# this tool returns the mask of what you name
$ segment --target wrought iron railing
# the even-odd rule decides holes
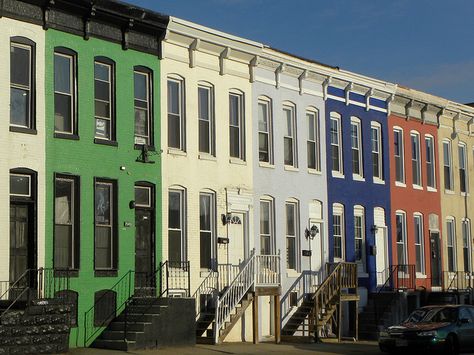
[[[473,288],[474,284],[474,277],[473,273],[464,271],[457,271],[453,272],[445,271],[443,275],[443,291],[465,291]]]
[[[160,284],[162,285],[161,290],[160,297],[166,297],[180,295],[178,296],[190,297],[190,266],[189,261],[166,261],[160,264],[161,274],[160,276],[162,281]]]
[[[219,291],[219,273],[215,271],[211,270],[207,276],[202,282],[195,292],[192,296],[195,300],[196,308],[196,320],[200,318],[202,312],[213,310],[215,306]]]

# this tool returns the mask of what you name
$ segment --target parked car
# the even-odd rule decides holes
[[[380,333],[379,338],[379,346],[382,351],[395,354],[409,351],[436,352],[451,355],[474,350],[474,306],[464,305],[444,305],[440,306],[428,306],[420,308],[411,313],[409,317],[399,325],[389,327]]]

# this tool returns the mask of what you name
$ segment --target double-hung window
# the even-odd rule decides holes
[[[361,206],[354,206],[354,227],[355,249],[355,260],[359,265],[359,270],[364,273],[365,269],[365,227],[364,208]]]
[[[271,101],[261,98],[258,102],[258,132],[259,154],[259,161],[262,162],[273,164],[273,151],[272,118]]]
[[[317,111],[313,110],[306,111],[306,116],[308,127],[307,152],[307,160],[308,168],[318,171],[321,171],[320,142],[319,116]]]
[[[465,218],[462,222],[462,231],[463,249],[464,272],[471,272],[471,241],[470,220]]]
[[[168,259],[172,262],[181,262],[186,260],[186,254],[185,221],[185,191],[180,189],[170,189],[168,196]]]
[[[416,266],[416,272],[418,273],[425,274],[424,254],[423,231],[423,219],[421,214],[417,213],[414,216],[414,234],[415,244]]]
[[[425,136],[426,156],[426,166],[427,182],[427,186],[430,188],[435,189],[436,187],[435,168],[435,159],[434,142],[434,138],[430,136]]]
[[[10,44],[10,130],[27,132],[28,129],[32,130],[35,129],[35,87],[34,83],[35,75],[35,45],[32,41],[22,37],[12,37]]]
[[[212,264],[213,254],[214,256],[213,246],[215,242],[215,195],[211,193],[200,193],[199,199],[200,213],[200,268],[210,269],[214,266]]]
[[[406,218],[406,214],[400,211],[396,211],[396,235],[397,253],[397,257],[398,265],[407,265],[407,241]]]
[[[404,159],[404,153],[403,134],[403,130],[399,128],[395,128],[393,132],[394,132],[394,150],[395,164],[396,182],[405,183]]]
[[[382,155],[383,157],[382,148],[382,142],[381,125],[377,122],[371,122],[371,142],[372,164],[373,178],[376,179],[383,180],[383,166]]]
[[[80,221],[79,212],[79,178],[75,176],[65,175],[56,175],[54,189],[55,196],[54,203],[54,219],[55,223],[54,228],[54,269],[79,269],[80,245],[79,222]]]
[[[261,199],[260,202],[260,251],[261,255],[267,255],[272,254],[273,248],[273,201],[269,199]]]
[[[94,220],[95,226],[95,243],[94,262],[96,270],[108,270],[117,269],[118,262],[117,258],[118,254],[117,225],[117,199],[116,182],[112,180],[95,179],[95,216]]]
[[[199,132],[199,152],[215,156],[214,144],[215,140],[214,108],[213,88],[211,86],[200,84],[198,87],[198,110]]]
[[[283,114],[285,122],[284,143],[284,165],[288,166],[297,167],[296,148],[297,147],[296,140],[296,111],[294,106],[286,105],[283,108]]]
[[[167,91],[168,129],[168,147],[181,150],[185,150],[185,131],[184,98],[184,80],[177,78],[168,78],[167,85]]]
[[[142,67],[134,67],[134,105],[135,119],[134,140],[136,145],[140,145],[153,146],[153,130],[152,107],[152,99],[153,95],[152,84],[152,72],[148,68]]]
[[[460,192],[462,193],[466,193],[470,190],[468,188],[468,184],[467,163],[468,163],[467,158],[467,151],[466,146],[464,143],[460,143],[458,146],[459,172],[460,186]]]
[[[76,53],[69,49],[56,47],[54,55],[54,99],[55,121],[55,133],[65,137],[77,135],[77,116],[76,107],[77,103],[76,94],[76,63],[77,57]]]
[[[330,134],[331,156],[331,168],[333,173],[343,174],[342,148],[341,131],[341,115],[335,112],[330,112]]]
[[[413,185],[420,186],[422,185],[421,176],[421,167],[420,144],[420,135],[416,132],[412,132],[410,135],[411,140],[412,156],[412,181]]]
[[[297,234],[299,222],[298,221],[298,204],[295,202],[286,202],[285,206],[286,212],[286,240],[287,262],[287,269],[297,270]]]
[[[343,205],[339,204],[333,204],[333,213],[332,224],[333,232],[334,254],[334,260],[339,261],[344,260],[345,256],[344,243],[345,245],[345,238],[344,215],[344,209]]]
[[[94,94],[95,114],[95,138],[99,140],[111,141],[115,141],[114,104],[114,67],[113,63],[110,59],[101,57],[96,57],[94,63],[94,84],[95,90]]]
[[[444,184],[445,190],[453,191],[454,189],[453,175],[452,162],[452,158],[451,141],[447,140],[443,140],[443,147],[444,169]]]
[[[245,129],[244,106],[244,97],[242,93],[234,92],[229,92],[229,135],[230,137],[229,141],[230,157],[245,160]]]
[[[452,272],[456,271],[456,246],[455,223],[455,219],[452,217],[448,217],[446,222],[447,230],[446,228],[447,233],[447,237],[448,263],[448,272]]]
[[[361,178],[363,177],[362,145],[361,138],[361,123],[359,119],[355,117],[351,117],[351,141],[352,163],[352,172],[354,176]]]

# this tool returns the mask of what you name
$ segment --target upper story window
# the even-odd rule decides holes
[[[427,183],[427,187],[435,189],[436,187],[435,163],[435,161],[434,138],[430,136],[425,136],[426,158],[426,165]]]
[[[210,85],[199,84],[198,89],[198,109],[199,131],[199,152],[209,154],[215,156],[215,139],[214,100],[213,89]]]
[[[351,117],[351,141],[352,163],[352,174],[359,178],[363,177],[362,145],[361,140],[361,124],[360,119],[355,117]]]
[[[420,186],[422,185],[421,176],[421,167],[420,144],[420,135],[416,132],[411,132],[410,136],[411,140],[412,156],[412,181],[413,185]]]
[[[396,182],[405,183],[404,157],[403,131],[401,128],[394,128],[394,154],[395,162],[396,178]]]
[[[12,37],[10,44],[10,131],[29,132],[25,130],[35,130],[35,43],[28,39],[21,37]]]
[[[371,122],[371,147],[373,178],[376,179],[383,180],[383,159],[382,161],[383,151],[381,125],[377,122]]]
[[[344,206],[340,204],[336,203],[333,206],[333,213],[332,224],[333,232],[334,254],[334,261],[340,261],[345,259],[345,236],[344,213]]]
[[[77,135],[77,111],[76,113],[77,98],[76,94],[77,86],[76,63],[77,57],[76,53],[71,50],[64,48],[55,48],[54,59],[54,93],[55,121],[55,133],[65,137]]]
[[[452,160],[451,141],[447,140],[443,140],[443,148],[444,170],[444,184],[445,190],[453,191],[454,189],[453,174],[452,164]]]
[[[148,68],[142,67],[134,67],[134,101],[135,121],[134,140],[136,145],[145,145],[149,146],[153,145],[153,130],[152,107],[152,99],[153,95],[152,84],[152,72]]]
[[[456,268],[456,242],[455,221],[454,217],[447,217],[446,224],[447,242],[448,258],[447,263],[448,261],[448,271],[451,272],[457,271]]]
[[[168,78],[167,85],[167,91],[168,99],[167,97],[168,120],[168,147],[185,150],[185,126],[184,103],[184,81],[180,78]]]
[[[320,137],[319,116],[317,110],[307,110],[306,114],[308,134],[307,145],[307,163],[309,169],[313,169],[317,171],[321,171],[320,143]]]
[[[460,189],[461,193],[465,193],[469,191],[468,176],[467,169],[468,165],[467,156],[467,149],[465,144],[463,143],[459,143],[458,148],[459,169]]]
[[[115,141],[115,115],[114,78],[114,64],[110,59],[101,57],[96,57],[94,63],[94,83],[95,89],[94,93],[95,109],[95,138],[108,141]]]
[[[243,93],[237,92],[229,92],[229,133],[230,157],[245,160],[245,134],[244,97]]]
[[[264,98],[258,99],[258,125],[259,161],[268,163],[273,165],[273,137],[272,126],[273,122],[272,117],[272,113],[271,100]]]
[[[341,115],[335,112],[330,112],[330,133],[331,155],[331,168],[333,173],[335,172],[342,175],[343,173],[342,151],[341,128]]]
[[[285,122],[284,145],[284,165],[289,166],[297,167],[297,154],[296,149],[297,145],[296,140],[296,111],[294,106],[286,105],[283,108],[283,114]]]

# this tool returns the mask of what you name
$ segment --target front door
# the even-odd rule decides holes
[[[387,244],[386,235],[387,235],[385,227],[378,227],[378,228],[375,234],[376,258],[377,287],[382,287],[385,283],[388,277],[388,265]]]
[[[229,239],[228,248],[228,263],[234,265],[239,265],[245,260],[246,254],[245,250],[246,246],[245,239],[245,230],[246,226],[245,215],[244,213],[232,213],[232,216],[228,226]]]
[[[318,276],[318,280],[312,280],[319,284],[322,280],[323,275],[320,273],[324,272],[324,259],[323,230],[322,223],[318,222],[314,220],[310,219],[309,228],[310,230],[314,225],[317,229],[316,234],[312,240],[309,240],[311,253],[311,265],[310,267],[311,271],[315,271]]]
[[[439,232],[430,232],[430,246],[431,262],[431,266],[432,286],[438,287],[441,286],[441,262],[440,243],[440,239]]]
[[[145,292],[153,290],[155,286],[154,267],[154,244],[153,221],[153,210],[137,208],[135,210],[135,288]]]
[[[29,206],[25,204],[11,204],[10,207],[10,283],[12,283],[19,279],[22,274],[28,269],[34,267],[33,262],[34,246],[30,225]]]

